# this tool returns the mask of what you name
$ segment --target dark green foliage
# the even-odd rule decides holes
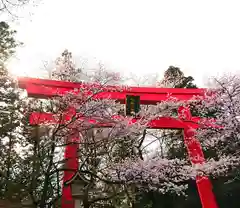
[[[136,204],[136,208],[184,208],[189,207],[201,208],[199,197],[196,197],[198,193],[197,194],[197,189],[195,181],[189,181],[188,185],[189,187],[187,193],[187,197],[175,195],[176,194],[171,194],[167,193],[163,195],[153,191],[149,192],[142,193],[142,194],[138,196],[138,201]]]
[[[15,52],[16,47],[19,46],[20,43],[15,40],[14,36],[16,33],[16,31],[11,29],[9,25],[5,22],[1,21],[3,22],[0,22],[0,61],[3,63],[9,59]]]
[[[20,102],[19,93],[16,87],[16,83],[13,78],[10,77],[7,70],[5,66],[5,62],[14,54],[16,48],[19,44],[15,40],[14,36],[16,31],[12,30],[6,22],[0,22],[0,188],[0,198],[16,199],[19,197],[21,188],[20,183],[17,176],[18,174],[19,166],[21,163],[21,159],[18,154],[16,145],[19,143],[19,139],[21,134],[21,106]]]
[[[172,66],[168,66],[170,67],[165,71],[164,75],[164,79],[162,80],[161,84],[163,87],[176,88],[197,88],[197,86],[192,82],[194,81],[193,77],[189,76],[184,76],[184,74],[180,69],[180,68]]]

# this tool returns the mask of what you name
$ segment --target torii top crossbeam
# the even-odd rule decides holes
[[[167,100],[169,97],[169,95],[178,99],[179,100],[188,100],[196,96],[200,96],[204,95],[205,89],[189,89],[167,88],[162,88],[140,87],[130,87],[121,91],[122,92],[107,90],[108,86],[105,86],[106,92],[98,93],[97,98],[107,98],[119,101],[121,103],[125,103],[126,95],[131,95],[140,96],[140,104],[155,104],[160,101]],[[54,96],[58,94],[64,94],[73,90],[88,86],[91,87],[91,84],[76,83],[61,81],[50,80],[33,78],[26,78],[20,77],[18,79],[19,87],[27,90],[29,97],[35,97],[39,98],[50,97]]]

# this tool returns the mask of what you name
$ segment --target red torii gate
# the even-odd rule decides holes
[[[139,87],[131,87],[120,92],[116,91],[114,92],[105,87],[106,91],[97,94],[97,98],[102,99],[107,98],[119,101],[119,102],[124,104],[126,100],[126,96],[129,95],[140,96],[140,100],[141,104],[155,104],[158,102],[163,101],[168,99],[170,95],[180,100],[188,100],[196,96],[203,96],[206,90],[202,89],[193,89],[161,88]],[[201,164],[205,161],[201,146],[197,139],[194,136],[194,132],[190,129],[197,129],[199,125],[195,122],[200,119],[191,116],[190,110],[182,107],[180,107],[178,111],[179,117],[178,119],[162,117],[149,123],[149,128],[156,128],[160,129],[164,128],[173,129],[184,129],[184,141],[192,164]],[[19,77],[18,82],[20,88],[26,89],[29,97],[42,98],[52,97],[57,95],[61,95],[83,87],[86,89],[87,85],[86,84],[42,79],[30,78],[23,78]],[[218,208],[212,189],[211,181],[205,176],[197,176],[196,181],[199,194],[202,205],[203,208]],[[78,144],[70,144],[66,146],[65,153],[66,165],[67,169],[70,169],[74,171],[65,171],[64,174],[63,183],[71,179],[74,174],[78,169],[78,158],[77,153],[79,146]],[[62,208],[74,208],[74,202],[72,198],[70,186],[63,185],[62,196]],[[49,122],[54,122],[53,114],[42,114],[34,112],[30,117],[30,124],[39,124]],[[69,138],[73,141],[79,141],[79,137],[75,138]],[[66,120],[70,119],[72,115],[67,115]],[[132,122],[135,122],[134,118]]]

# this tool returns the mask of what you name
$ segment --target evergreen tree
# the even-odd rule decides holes
[[[197,88],[197,87],[193,82],[194,80],[192,76],[188,76],[186,77],[182,71],[181,72],[180,68],[173,66],[169,66],[169,68],[165,71],[164,76],[164,78],[159,84],[160,87],[177,88]]]
[[[9,25],[5,22],[0,22],[0,150],[1,148],[0,155],[0,196],[2,198],[17,198],[16,194],[19,195],[19,188],[17,180],[18,171],[18,167],[20,158],[17,152],[17,145],[19,141],[21,124],[21,104],[19,96],[20,96],[16,83],[14,79],[10,77],[8,71],[6,67],[6,63],[9,59],[14,53],[16,47],[20,44],[15,39],[15,35],[16,31],[12,30]]]

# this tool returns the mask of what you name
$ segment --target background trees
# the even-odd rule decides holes
[[[159,84],[160,87],[177,88],[197,88],[197,86],[193,83],[194,79],[192,76],[187,76],[187,78],[184,74],[180,69],[180,68],[172,66],[168,66],[170,67],[164,72],[164,76],[163,80],[160,81]]]
[[[14,11],[15,10],[16,10],[26,5],[30,2],[34,2],[35,3],[34,1],[28,0],[1,0],[0,3],[0,14],[6,13],[12,16],[13,17],[17,17]]]
[[[53,206],[61,196],[61,184],[64,168],[63,151],[68,141],[66,135],[81,132],[79,159],[81,174],[88,178],[93,188],[93,194],[89,199],[90,191],[86,192],[85,207],[143,207],[160,207],[181,207],[200,206],[191,168],[187,159],[181,132],[172,130],[158,132],[148,131],[146,123],[158,114],[165,115],[165,111],[161,104],[151,108],[142,108],[141,114],[146,118],[135,124],[129,124],[127,117],[112,117],[118,115],[122,106],[113,101],[105,100],[94,100],[92,96],[102,91],[105,85],[112,84],[114,90],[122,90],[113,84],[122,83],[118,74],[107,71],[102,67],[90,74],[85,73],[83,69],[79,70],[75,65],[70,52],[65,51],[56,63],[56,70],[52,73],[55,79],[79,81],[89,81],[94,83],[91,89],[83,89],[77,94],[72,94],[43,101],[29,99],[23,102],[20,98],[14,81],[10,78],[4,65],[7,59],[11,55],[18,44],[14,39],[14,33],[4,24],[3,37],[9,36],[6,41],[2,41],[2,52],[1,87],[1,145],[2,149],[1,154],[1,198],[15,199],[19,201],[29,199],[37,207]],[[226,161],[223,155],[238,156],[238,103],[238,80],[227,80],[218,82],[221,90],[216,94],[216,99],[210,99],[203,103],[200,108],[194,109],[199,116],[209,114],[209,109],[214,111],[220,125],[227,124],[225,130],[218,130],[208,129],[201,133],[208,157],[216,159],[222,158]],[[27,115],[34,111],[54,113],[59,121],[70,106],[78,110],[73,115],[72,120],[67,123],[58,122],[46,125],[29,127]],[[195,87],[192,77],[185,77],[178,67],[169,67],[160,86],[190,88]],[[161,143],[162,148],[150,155],[146,154],[145,149],[147,145],[145,140],[150,134]],[[219,185],[234,178],[234,182],[228,188],[235,191],[238,171],[227,171],[228,177],[218,178]],[[89,122],[89,118],[93,118],[97,121],[104,123],[109,122],[114,124],[112,128],[99,129],[97,125]],[[177,189],[181,193],[185,191],[186,180],[190,188],[187,190],[188,197],[177,196]],[[213,136],[218,140],[211,146]],[[86,90],[92,94],[86,96]],[[226,116],[233,115],[233,120]],[[21,113],[24,108],[24,118]],[[228,122],[224,124],[226,117]],[[105,191],[98,193],[100,189]],[[225,197],[221,197],[220,202]]]
[[[14,79],[9,76],[8,71],[6,67],[6,63],[10,57],[14,54],[16,48],[19,44],[14,38],[16,31],[12,30],[9,25],[5,22],[0,22],[0,114],[1,112],[0,119],[0,160],[1,167],[0,174],[0,184],[1,182],[0,197],[3,199],[7,198],[11,200],[14,198],[18,198],[20,188],[17,181],[18,180],[19,156],[17,152],[16,146],[19,142],[18,138],[19,139],[21,135],[21,104],[19,91],[16,88],[16,83]]]

